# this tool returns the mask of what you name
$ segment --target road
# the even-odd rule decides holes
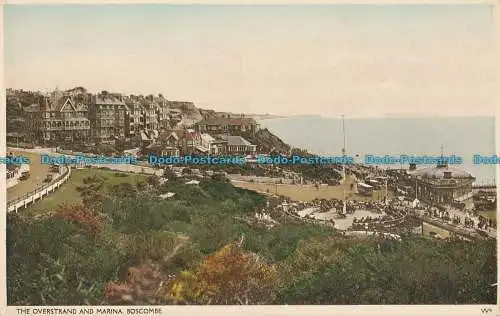
[[[30,160],[30,178],[26,180],[20,182],[14,186],[7,189],[7,201],[9,202],[18,198],[34,190],[38,187],[44,184],[44,180],[49,173],[49,165],[42,165],[40,161],[40,154],[35,151],[29,150],[24,150],[9,148],[7,148],[7,153],[11,152],[17,156],[27,156]]]
[[[120,164],[90,164],[91,166],[96,167],[103,167],[118,171],[136,173],[155,174],[159,176],[163,175],[163,170],[157,169],[151,167],[138,165]],[[39,165],[40,160],[39,156],[43,153],[56,156],[60,156],[77,157],[74,155],[58,153],[56,152],[55,148],[36,148],[34,149],[14,149],[16,150],[25,152],[29,154],[36,155],[38,156],[37,161]]]

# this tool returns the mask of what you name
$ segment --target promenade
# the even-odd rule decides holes
[[[454,225],[444,220],[424,215],[424,210],[415,210],[415,215],[424,222],[438,227],[447,231],[452,232],[459,235],[476,239],[484,239],[484,237],[479,233],[477,229],[473,228],[466,227],[462,225]],[[489,228],[485,230],[480,230],[490,238],[497,238],[497,232],[494,228]]]
[[[12,148],[11,151],[15,153],[16,151],[25,153],[25,157],[26,156],[30,155],[36,158],[31,160],[32,164],[31,168],[43,170],[45,167],[48,171],[49,166],[40,164],[40,155],[43,154],[56,155],[60,155],[74,158],[77,154],[72,152],[67,151],[57,150],[54,148],[36,148],[32,149]],[[160,176],[163,175],[163,170],[147,166],[140,165],[124,164],[88,164],[87,166],[108,168],[112,170],[142,174],[147,174],[156,175]],[[75,166],[78,167],[84,167],[82,166]]]
[[[125,164],[95,164],[91,163],[85,165],[88,166],[106,168],[117,171],[134,173],[139,174],[148,174],[153,175],[162,176],[164,172],[163,169],[158,169],[148,166],[143,165]],[[51,154],[63,155],[69,157],[76,158],[76,153],[65,151],[59,151]],[[83,166],[75,166],[78,167],[85,167]]]

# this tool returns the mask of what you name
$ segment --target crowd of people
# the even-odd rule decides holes
[[[485,230],[489,228],[489,227],[493,227],[496,228],[496,222],[493,220],[492,219],[481,216],[478,217],[479,221],[477,225],[479,229]]]
[[[332,225],[333,219],[328,220],[315,218],[314,213],[336,212],[335,220],[345,218],[350,215],[355,215],[357,210],[366,210],[372,212],[374,216],[353,217],[351,230],[382,230],[387,227],[396,227],[399,225],[404,225],[406,216],[412,210],[417,210],[409,199],[390,199],[388,203],[376,201],[363,201],[349,200],[345,201],[338,199],[318,199],[308,202],[292,202],[289,198],[283,197],[276,197],[277,199],[273,204],[272,209],[281,211],[285,210],[290,215],[294,215],[302,220]],[[452,214],[452,210],[441,206],[425,206],[424,215],[456,226],[460,226],[482,230],[486,230],[491,227],[497,228],[494,220],[481,216],[477,212],[467,213],[463,216]],[[453,205],[455,209],[461,210],[465,212],[463,202],[458,205]],[[305,212],[298,216],[301,211]]]
[[[451,217],[449,211],[444,210],[440,210],[436,208],[431,208],[424,211],[424,215],[430,217],[439,219],[446,222],[451,222],[451,224],[458,226],[462,225],[467,228],[476,228],[482,230],[486,230],[490,227],[496,227],[495,221],[480,215],[474,212],[470,215],[467,211],[462,219],[458,214]]]
[[[376,217],[366,216],[368,217],[363,217],[360,219],[354,218],[353,220],[352,229],[355,230],[368,230],[374,228],[379,222],[380,224],[380,219]]]
[[[430,208],[424,211],[424,216],[428,216],[445,220],[445,221],[449,221],[451,220],[450,215],[448,211],[436,208]]]
[[[374,229],[378,229],[385,228],[385,226],[395,224],[398,222],[403,222],[407,213],[407,208],[399,207],[395,205],[390,205],[385,207],[383,211],[385,213],[383,216],[375,217],[367,216],[360,219],[354,217],[352,227],[353,230],[357,230],[359,229],[363,230]]]
[[[317,207],[319,212],[327,212],[333,209],[335,209],[339,215],[340,214],[344,213],[344,201],[337,199],[316,199],[310,202],[302,203],[303,208]],[[369,210],[380,214],[385,204],[376,202],[368,201],[364,201],[346,200],[345,203],[345,214],[354,214],[356,210],[360,210],[361,209],[365,210]]]

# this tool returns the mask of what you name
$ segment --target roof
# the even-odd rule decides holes
[[[184,138],[190,140],[199,139],[201,138],[201,134],[196,132],[187,132],[184,134]]]
[[[157,143],[151,143],[153,144],[148,144],[150,145],[146,146],[146,148],[152,150],[161,149],[164,147]]]
[[[251,146],[252,144],[242,137],[240,136],[235,136],[223,135],[222,134],[221,139],[227,141],[228,143],[228,145],[242,145]]]
[[[70,107],[76,110],[74,106],[74,104],[71,98],[69,97],[62,97],[58,99],[57,98],[56,104],[57,104],[56,109],[57,111],[61,111],[64,109],[68,109],[66,108]]]
[[[221,144],[227,144],[228,142],[227,140],[223,140],[217,139],[213,141],[210,143],[214,145]]]
[[[71,92],[82,93],[86,93],[87,91],[84,87],[78,86],[80,87],[71,88],[73,89],[66,90],[66,92]]]
[[[179,137],[176,132],[172,132],[166,135],[166,139],[170,138],[171,137],[175,139],[175,140],[179,140]]]
[[[131,111],[144,108],[143,107],[143,105],[139,102],[135,100],[127,100],[125,103],[128,109]]]
[[[209,151],[210,150],[206,148],[201,146],[196,146],[195,148],[199,151],[205,153]]]
[[[185,130],[180,129],[178,130],[173,130],[171,131],[163,132],[159,135],[159,139],[164,140],[166,140],[172,137],[176,140],[178,140],[183,137],[186,132]]]
[[[207,142],[211,142],[215,140],[215,138],[208,134],[204,133],[202,133],[201,136],[202,140],[206,141]]]
[[[150,139],[146,133],[144,132],[146,131],[142,131],[140,132],[141,140],[146,141],[146,140],[150,140]]]
[[[445,172],[451,172],[451,179],[468,179],[475,178],[469,172],[453,167],[448,166],[446,167],[434,167],[426,168],[415,171],[414,175],[427,179],[444,179]]]
[[[255,120],[252,118],[226,118],[218,117],[216,118],[212,118],[204,119],[197,124],[202,125],[232,125],[253,124],[257,124]]]
[[[26,112],[36,112],[40,111],[40,107],[39,104],[32,104],[28,106],[23,109]]]
[[[115,105],[123,105],[125,104],[121,98],[118,95],[114,94],[97,94],[95,98],[95,102],[96,104]]]

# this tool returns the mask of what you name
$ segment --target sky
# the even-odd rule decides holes
[[[93,92],[104,90],[129,94],[162,94],[169,99],[194,101],[198,106],[222,111],[285,115],[312,115],[360,117],[440,115],[494,115],[495,86],[493,8],[489,5],[185,5],[4,5],[4,54],[6,87],[37,90],[67,89],[81,85]]]

